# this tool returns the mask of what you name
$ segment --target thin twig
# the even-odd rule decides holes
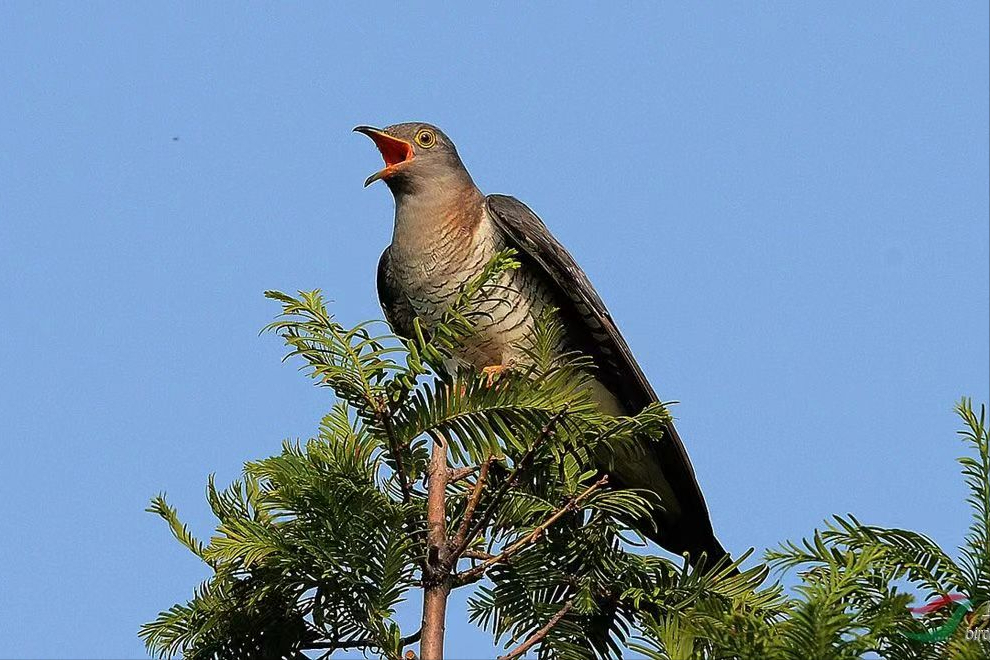
[[[492,554],[476,550],[467,549],[461,553],[461,557],[468,559],[482,560],[482,561],[490,559],[494,557]]]
[[[455,534],[450,543],[451,550],[448,561],[453,564],[466,549],[470,541],[468,534],[477,506],[480,501],[491,465],[495,460],[495,456],[490,456],[481,464],[479,474],[467,503],[462,519]]]
[[[575,510],[579,504],[594,492],[606,484],[609,476],[605,475],[587,488],[581,493],[556,510],[550,517],[528,534],[511,545],[500,553],[474,567],[456,575],[455,578],[458,584],[465,584],[481,578],[492,565],[506,561],[529,545],[533,543],[552,525],[567,513]]]
[[[508,476],[503,484],[493,497],[482,516],[473,524],[466,536],[466,545],[470,545],[482,530],[486,528],[495,514],[501,502],[508,493],[516,484],[519,478],[529,466],[535,455],[536,450],[553,434],[556,426],[567,413],[566,406],[546,422],[530,449],[522,456]]]
[[[376,413],[385,431],[388,441],[390,450],[395,460],[396,466],[396,474],[403,497],[403,502],[408,504],[411,500],[411,488],[404,467],[401,454],[402,444],[399,440],[395,432],[390,413],[384,407],[376,408]]]
[[[535,632],[521,644],[505,655],[499,657],[499,660],[513,660],[523,655],[536,644],[543,640],[547,635],[573,607],[574,599],[572,598],[566,602],[563,606],[545,625]]]
[[[464,467],[450,470],[448,477],[448,483],[451,484],[465,479],[475,473],[479,468],[479,466],[474,466]]]
[[[349,641],[337,642],[333,642],[317,641],[310,643],[306,646],[306,650],[329,649],[330,651],[360,648],[382,648],[379,641],[371,639],[358,639]],[[417,642],[421,638],[421,630],[400,639],[400,645],[403,646]]]

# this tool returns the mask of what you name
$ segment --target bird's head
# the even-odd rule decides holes
[[[365,180],[365,187],[378,180],[384,180],[394,194],[427,191],[437,187],[455,187],[459,184],[473,186],[471,179],[450,139],[437,127],[421,122],[412,122],[392,125],[382,129],[366,126],[358,126],[354,130],[370,137],[378,147],[386,166]]]

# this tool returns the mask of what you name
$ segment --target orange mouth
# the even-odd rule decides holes
[[[387,179],[403,164],[412,160],[414,155],[413,147],[411,143],[389,135],[381,130],[368,126],[358,126],[353,130],[366,135],[373,140],[380,152],[386,167],[372,175],[366,180],[364,185],[367,186],[379,179]]]

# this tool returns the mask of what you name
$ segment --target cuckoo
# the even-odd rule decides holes
[[[386,166],[365,181],[365,186],[382,179],[393,194],[395,211],[392,240],[379,259],[377,282],[379,297],[388,322],[399,335],[410,336],[414,317],[427,327],[438,320],[465,282],[475,276],[498,251],[512,247],[518,252],[521,267],[506,273],[500,303],[481,319],[474,335],[456,357],[491,375],[526,358],[519,347],[544,309],[556,308],[565,333],[562,350],[578,350],[594,359],[593,395],[605,414],[634,415],[658,398],[593,285],[569,253],[528,206],[511,196],[482,193],[473,181],[450,139],[435,126],[420,122],[396,124],[382,129],[362,125],[354,129],[374,140]],[[662,503],[653,525],[644,525],[641,531],[664,548],[687,556],[695,564],[704,552],[709,565],[727,554],[713,533],[708,511],[687,452],[673,425],[669,423],[661,438],[643,440],[645,445],[632,460],[614,459],[606,469],[614,486],[649,490],[658,494]]]

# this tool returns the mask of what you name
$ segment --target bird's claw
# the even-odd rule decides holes
[[[483,368],[482,373],[485,377],[486,386],[491,388],[498,377],[500,375],[504,372],[509,369],[509,365],[491,365]]]

